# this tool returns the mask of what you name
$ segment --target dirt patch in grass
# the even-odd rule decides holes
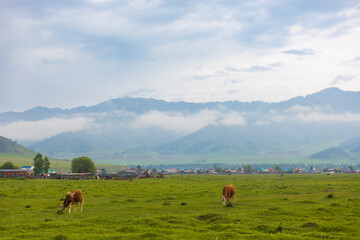
[[[328,194],[330,195],[327,195],[328,200],[329,199],[334,198],[334,195],[332,194]]]
[[[318,224],[317,223],[309,222],[304,224],[303,223],[302,227],[318,227]]]
[[[55,240],[64,240],[68,239],[67,236],[63,235],[58,235],[53,238]]]
[[[146,234],[142,234],[141,237],[144,238],[154,239],[154,238],[158,237],[158,235],[154,233],[144,233]]]
[[[304,200],[300,201],[296,201],[295,203],[299,203],[310,204],[316,204],[316,202],[309,200]]]
[[[256,230],[260,232],[274,234],[282,232],[283,228],[282,227],[282,223],[281,223],[276,227],[270,227],[266,225],[260,225],[256,227]]]
[[[222,215],[214,214],[203,214],[205,215],[201,215],[197,217],[198,219],[202,221],[206,221],[209,220],[210,222],[214,222],[219,220],[224,218],[220,216]]]

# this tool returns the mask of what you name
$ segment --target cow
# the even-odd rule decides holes
[[[159,174],[161,175],[156,176],[156,178],[165,178],[165,175],[163,174]]]
[[[66,194],[66,197],[63,203],[63,204],[60,205],[60,209],[62,210],[66,210],[66,208],[70,208],[69,209],[68,213],[70,214],[72,205],[75,204],[75,207],[74,212],[76,212],[77,206],[80,201],[81,211],[82,213],[82,209],[84,201],[83,194],[82,190],[74,190],[76,191],[71,191]]]
[[[234,203],[235,201],[235,187],[232,185],[226,185],[225,187],[224,185],[223,191],[223,195],[224,196],[220,197],[222,201],[222,204],[225,205],[226,205],[226,202],[231,202],[231,198],[233,198]]]

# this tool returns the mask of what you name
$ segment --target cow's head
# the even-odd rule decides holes
[[[65,210],[66,208],[62,203],[60,206],[60,210]]]
[[[223,205],[227,204],[226,203],[226,199],[223,195],[222,197],[220,197]]]

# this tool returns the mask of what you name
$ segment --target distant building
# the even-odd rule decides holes
[[[21,166],[21,169],[24,170],[33,170],[34,168],[34,166]]]
[[[29,175],[28,171],[27,170],[19,169],[0,169],[0,177],[28,177]]]

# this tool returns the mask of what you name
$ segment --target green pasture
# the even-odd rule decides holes
[[[33,166],[34,164],[33,157],[34,159],[35,155],[29,155],[25,156],[13,154],[4,153],[0,153],[0,165],[8,161],[10,161],[14,164],[20,167],[23,166]],[[71,170],[71,161],[69,160],[61,160],[50,158],[50,169],[52,169],[56,171],[57,172],[70,172]],[[108,171],[118,171],[123,170],[126,166],[111,164],[95,163],[95,166],[99,169],[105,168]]]
[[[325,175],[325,174],[273,175],[186,175],[168,176],[164,179],[138,179],[122,181],[86,180],[0,180],[0,239],[203,239],[355,239],[360,239],[360,175],[354,174]],[[69,214],[58,210],[67,191],[77,189],[83,189],[85,201],[83,211]],[[231,183],[236,187],[237,199],[232,208],[221,205],[220,198],[223,186]]]

